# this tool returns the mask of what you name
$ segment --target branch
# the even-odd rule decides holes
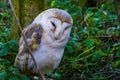
[[[33,55],[32,56],[32,52],[30,48],[29,47],[24,34],[22,31],[22,28],[20,24],[19,20],[16,15],[13,5],[11,0],[9,0],[9,3],[12,10],[15,18],[17,22],[19,28],[21,32],[21,34],[23,37],[23,39],[28,49],[29,53],[32,58],[36,68],[38,71],[40,77],[41,75],[42,80],[46,80],[45,79],[39,68],[35,59]]]

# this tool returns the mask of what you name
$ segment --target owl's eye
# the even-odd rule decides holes
[[[65,31],[71,27],[72,25],[68,23],[66,23],[66,25],[64,29],[64,31]]]
[[[55,33],[56,27],[55,23],[51,22],[51,23],[54,27],[54,30],[53,30]]]
[[[71,25],[69,25],[65,27],[64,31],[65,31],[71,27]]]
[[[64,29],[65,30],[66,30],[70,27],[69,26]]]

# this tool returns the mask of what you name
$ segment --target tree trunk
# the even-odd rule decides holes
[[[15,9],[15,11],[17,15],[17,16],[19,19],[20,23],[23,28],[30,24],[39,13],[45,9],[45,2],[47,1],[43,0],[13,0],[13,5]],[[13,20],[13,22],[10,28],[11,32],[10,37],[12,39],[18,40],[20,36],[20,31],[18,27],[17,23],[14,17],[12,18]]]

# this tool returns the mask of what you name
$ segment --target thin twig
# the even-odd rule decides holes
[[[75,61],[78,61],[84,59],[82,58],[79,59],[80,56],[94,49],[95,46],[94,46],[89,49],[83,52],[77,56]],[[86,57],[88,57],[87,55]],[[91,55],[91,54],[90,53],[90,55]]]
[[[19,20],[16,15],[13,5],[11,0],[9,0],[9,3],[12,10],[15,18],[17,22],[19,28],[21,32],[21,34],[23,37],[23,39],[28,49],[29,53],[32,58],[36,68],[37,69],[40,76],[41,76],[42,80],[45,80],[44,77],[41,72],[39,68],[38,67],[37,63],[33,55],[32,56],[32,52],[30,48],[29,47],[24,34],[23,34],[21,25],[20,24]]]
[[[105,57],[97,59],[97,61],[104,60],[108,60],[108,59],[112,60],[110,59],[120,58],[120,56],[108,56],[106,57]],[[95,59],[94,61],[96,61]]]
[[[92,38],[111,38],[111,35],[106,36],[108,35],[104,36],[89,36]]]

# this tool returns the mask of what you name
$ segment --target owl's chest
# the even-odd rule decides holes
[[[57,49],[51,48],[45,45],[41,45],[38,49],[34,54],[36,54],[34,56],[37,61],[38,64],[41,69],[42,70],[44,70],[42,72],[46,73],[51,71],[52,70],[58,67],[59,64],[63,55],[64,49]]]

